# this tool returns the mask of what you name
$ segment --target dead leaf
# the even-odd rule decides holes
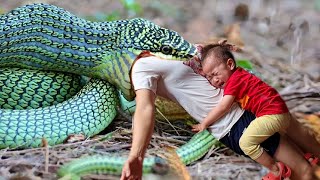
[[[82,141],[86,139],[85,135],[83,134],[71,134],[66,138],[65,143],[72,143]]]

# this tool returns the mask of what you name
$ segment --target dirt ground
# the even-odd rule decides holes
[[[127,12],[118,0],[66,0],[62,1],[56,0],[0,0],[0,9],[3,13],[21,5],[36,2],[44,2],[59,6],[81,17],[86,18],[90,16],[98,17],[103,14],[107,14],[116,10],[120,13],[122,18],[130,18],[138,16],[149,19],[162,26],[176,31],[187,40],[193,43],[212,41],[225,37],[230,42],[242,47],[245,52],[236,54],[236,58],[250,60],[261,77],[277,89],[287,102],[291,112],[298,112],[304,114],[316,114],[319,118],[320,110],[320,35],[320,0],[284,0],[280,1],[276,0],[199,0],[195,1],[189,0],[180,1],[168,0],[135,0],[142,6],[142,12],[138,14],[134,12]],[[188,167],[189,172],[193,179],[260,179],[266,170],[248,159],[234,155],[228,156],[225,149],[214,149],[207,158]],[[149,175],[144,179],[155,179],[160,178]],[[238,6],[241,10],[236,11]]]

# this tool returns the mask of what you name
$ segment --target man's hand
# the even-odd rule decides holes
[[[128,159],[124,165],[122,171],[121,180],[141,180],[142,178],[142,169],[143,161],[141,157],[139,157],[129,156]]]
[[[192,131],[195,132],[200,132],[206,129],[207,128],[204,124],[200,123],[201,124],[192,125]]]

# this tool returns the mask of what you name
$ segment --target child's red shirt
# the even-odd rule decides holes
[[[238,67],[235,72],[231,75],[226,84],[224,90],[224,95],[230,95],[235,96],[236,101],[239,102],[240,106],[244,109],[252,112],[258,117],[265,115],[277,114],[281,114],[289,112],[289,111],[284,101],[281,97],[279,93],[275,89],[264,82],[254,75],[250,73],[239,67]]]

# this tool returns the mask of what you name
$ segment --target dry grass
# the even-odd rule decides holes
[[[61,165],[79,157],[96,154],[107,155],[111,154],[125,157],[128,153],[131,145],[131,122],[124,118],[118,117],[111,125],[108,131],[112,133],[102,135],[98,135],[93,138],[87,139],[83,141],[66,144],[57,145],[53,147],[48,147],[20,150],[12,150],[4,149],[0,151],[0,176],[6,179],[57,179],[56,172]],[[220,148],[211,149],[204,158],[186,167],[180,162],[173,149],[187,142],[191,137],[192,133],[185,130],[173,130],[172,125],[161,121],[157,123],[156,131],[153,137],[148,150],[148,156],[157,154],[171,159],[171,169],[167,175],[161,176],[153,174],[145,176],[145,179],[211,179],[214,177],[218,179],[258,179],[267,172],[263,167],[247,158],[236,155],[229,149],[224,147]],[[92,175],[84,176],[84,179],[117,179],[120,177],[103,174],[99,175]],[[177,121],[172,123],[174,125],[181,126],[181,122]]]
[[[96,154],[112,154],[120,156],[124,156],[128,154],[129,149],[131,145],[131,130],[128,128],[119,128],[113,129],[112,134],[105,135],[101,135],[79,142],[57,145],[53,147],[48,147],[20,150],[12,150],[4,149],[0,151],[0,176],[6,179],[57,179],[56,172],[61,165],[79,157]],[[148,156],[158,154],[171,159],[171,170],[166,176],[152,175],[145,175],[146,179],[160,178],[173,179],[182,179],[209,178],[214,176],[218,177],[222,175],[226,176],[222,169],[233,171],[240,177],[257,177],[261,176],[262,167],[246,158],[238,157],[227,148],[217,149],[213,149],[208,153],[211,157],[208,156],[196,163],[187,167],[182,164],[173,150],[190,139],[192,134],[185,131],[176,130],[180,135],[169,133],[165,131],[172,129],[171,125],[162,123],[157,125],[158,130],[154,135],[150,144],[148,152]],[[103,175],[87,175],[84,179],[118,179],[118,176],[114,176],[102,174]],[[117,127],[123,126],[130,126],[131,123],[125,119],[119,117],[112,125]]]

